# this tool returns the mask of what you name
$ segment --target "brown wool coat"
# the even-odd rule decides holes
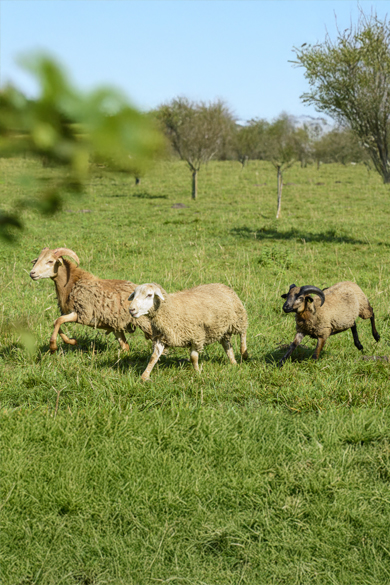
[[[88,272],[77,267],[70,261],[63,257],[63,265],[58,267],[57,277],[53,279],[55,284],[58,305],[62,315],[76,312],[78,317],[78,323],[92,327],[109,331],[133,332],[137,326],[144,332],[147,338],[151,337],[152,332],[149,320],[144,317],[135,320],[130,314],[128,309],[129,305],[128,297],[134,290],[137,285],[129,281],[104,279],[100,279]]]
[[[304,311],[300,313],[296,313],[296,331],[316,338],[324,335],[328,332],[336,333],[344,331],[352,327],[358,317],[365,319],[371,318],[373,311],[367,297],[357,284],[349,281],[345,281],[336,284],[324,290],[325,302],[321,308],[321,298],[316,297],[312,303],[307,303]]]

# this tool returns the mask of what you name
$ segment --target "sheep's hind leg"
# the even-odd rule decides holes
[[[68,315],[64,315],[58,318],[54,323],[54,328],[53,333],[50,339],[50,343],[49,344],[51,353],[54,353],[58,348],[56,341],[60,329],[63,324],[67,322],[77,322],[78,318],[77,313],[73,312]]]
[[[230,342],[230,339],[225,338],[221,340],[221,343],[232,365],[237,365],[237,363],[235,359],[234,352]]]
[[[61,327],[59,330],[59,334],[63,341],[68,344],[73,345],[77,345],[77,340],[73,338],[68,338],[67,335],[62,332]]]
[[[149,379],[151,371],[157,362],[159,358],[163,352],[164,348],[164,344],[160,341],[156,341],[154,344],[153,352],[147,367],[143,373],[141,377],[142,381],[146,381]]]
[[[363,347],[359,339],[357,329],[356,324],[355,322],[351,329],[353,335],[354,343],[357,349],[359,350],[363,350]]]
[[[296,333],[296,335],[288,350],[281,360],[279,362],[279,367],[282,367],[287,359],[291,356],[293,352],[298,346],[302,341],[304,337],[304,333]]]
[[[240,345],[241,361],[249,359],[246,342],[246,332],[240,334]]]
[[[375,317],[373,309],[369,303],[368,302],[368,307],[366,307],[360,311],[359,316],[364,319],[370,319],[371,323],[372,334],[374,338],[377,342],[380,340],[380,336],[376,328],[375,323]]]
[[[380,334],[377,332],[375,324],[375,319],[374,312],[372,312],[372,316],[370,318],[371,324],[372,334],[374,338],[377,342],[380,340]]]
[[[199,355],[197,351],[193,348],[192,348],[190,352],[190,358],[195,371],[199,372],[200,371],[198,363],[198,359]]]
[[[113,331],[115,337],[118,341],[122,350],[127,351],[129,351],[129,346],[127,342],[126,343],[126,338],[123,332],[121,331]]]

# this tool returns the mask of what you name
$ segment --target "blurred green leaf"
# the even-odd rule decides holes
[[[118,170],[138,176],[144,173],[155,157],[164,150],[164,138],[153,119],[128,105],[124,96],[118,91],[108,88],[99,89],[86,96],[73,88],[61,68],[49,57],[36,55],[21,59],[22,66],[36,78],[39,88],[39,96],[35,99],[28,99],[13,86],[0,91],[0,157],[10,156],[29,155],[40,157],[45,167],[50,163],[63,166],[63,176],[54,186],[41,186],[39,201],[26,203],[45,213],[54,211],[60,207],[62,200],[68,192],[81,193],[95,167],[91,162],[104,163],[107,171]],[[3,222],[0,226],[0,236],[10,239],[9,227],[15,219],[12,215],[2,214]]]

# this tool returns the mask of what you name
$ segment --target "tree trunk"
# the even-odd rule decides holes
[[[141,181],[140,177],[135,177],[135,185],[139,185]]]
[[[278,220],[281,214],[281,208],[282,194],[283,178],[281,168],[279,165],[277,168],[277,180],[278,198],[278,202],[276,218]]]
[[[383,174],[383,183],[385,184],[389,184],[390,182],[390,171],[388,171],[386,170]]]
[[[192,199],[195,200],[197,199],[197,177],[198,169],[197,171],[196,169],[192,171]]]
[[[246,165],[248,161],[249,156],[245,156],[240,159],[241,165],[242,165],[241,170],[243,170]]]

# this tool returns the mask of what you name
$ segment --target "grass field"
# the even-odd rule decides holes
[[[362,166],[293,167],[286,173],[281,220],[276,221],[276,176],[268,163],[252,162],[242,172],[237,162],[212,162],[199,174],[199,200],[190,200],[190,173],[182,162],[162,162],[137,186],[126,175],[95,175],[82,198],[68,196],[61,211],[48,218],[20,205],[20,215],[26,225],[16,245],[0,243],[0,354],[2,442],[2,529],[0,539],[4,585],[63,584],[82,585],[171,583],[186,584],[381,584],[390,582],[389,490],[390,468],[389,363],[362,358],[390,356],[389,188]],[[67,325],[65,330],[78,339],[78,347],[61,344],[57,355],[48,352],[53,320],[59,315],[52,282],[33,282],[28,275],[32,261],[44,247],[68,246],[79,255],[82,267],[102,277],[160,283],[168,292],[212,281],[232,285],[246,306],[249,315],[248,348],[251,359],[235,368],[229,366],[221,345],[209,346],[200,359],[202,375],[195,375],[185,350],[173,350],[159,361],[146,385],[139,382],[152,348],[139,332],[129,338],[130,354],[119,352],[115,338],[82,326]],[[280,370],[276,364],[295,335],[295,318],[282,312],[282,295],[292,283],[325,287],[342,280],[354,280],[365,290],[375,311],[380,342],[373,341],[369,322],[358,321],[358,331],[365,351],[357,352],[350,331],[329,339],[317,364],[309,359],[316,343],[309,339]],[[34,186],[25,176],[42,177],[48,184],[59,172],[27,159],[0,161],[0,206],[8,210],[18,200],[34,197]]]

